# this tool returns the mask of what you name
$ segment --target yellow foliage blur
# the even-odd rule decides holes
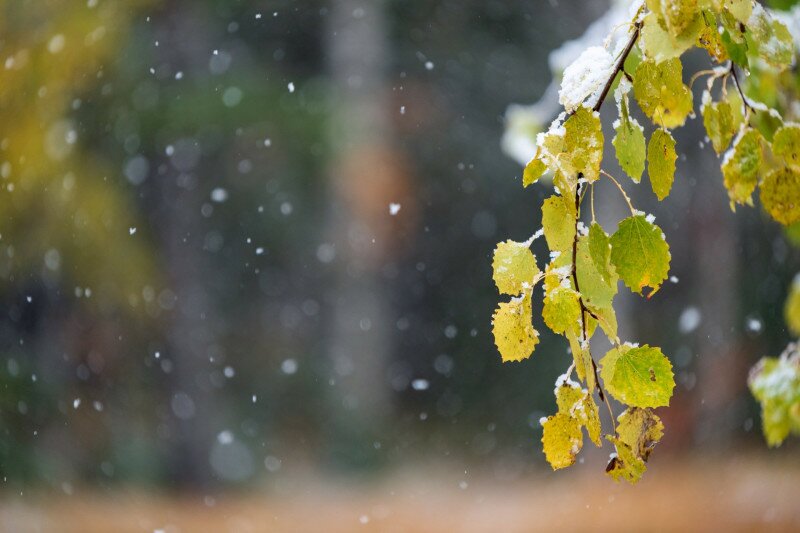
[[[56,281],[67,294],[90,291],[92,303],[106,310],[117,308],[140,309],[158,283],[146,236],[136,230],[136,212],[118,163],[113,166],[83,146],[79,126],[72,116],[81,105],[80,95],[102,85],[134,14],[145,2],[140,0],[110,1],[86,0],[0,0],[0,277],[4,289],[31,271]]]

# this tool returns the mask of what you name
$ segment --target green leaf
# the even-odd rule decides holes
[[[687,116],[692,112],[692,95],[688,88],[682,81],[682,67],[680,59],[674,58],[657,64],[652,60],[643,61],[637,68],[634,78],[634,93],[641,109],[653,122],[667,128],[673,128],[684,125]]]
[[[747,24],[751,16],[753,9],[753,0],[723,0],[722,3],[724,8],[737,20],[743,24]]]
[[[610,261],[611,246],[610,239],[598,222],[592,222],[589,228],[588,237],[588,243],[589,253],[595,269],[606,283],[616,285],[617,276]]]
[[[787,226],[800,220],[800,174],[789,167],[775,169],[766,175],[761,184],[760,191],[761,203],[774,220]]]
[[[790,345],[780,358],[764,357],[751,371],[748,382],[751,391],[761,405],[762,427],[769,446],[778,446],[791,434],[800,435],[800,356],[795,345]]]
[[[703,116],[703,122],[708,136],[716,153],[721,154],[730,144],[737,129],[734,123],[734,116],[731,104],[727,101],[711,102],[710,92],[706,91],[703,94],[703,104],[701,107],[701,112]]]
[[[579,421],[574,417],[561,412],[547,418],[543,425],[543,435],[542,440],[544,453],[553,470],[564,468],[574,464],[576,455],[580,452],[583,444],[583,438]]]
[[[642,126],[633,117],[626,117],[621,119],[616,123],[615,130],[616,134],[612,142],[616,152],[616,156],[620,166],[631,178],[634,182],[639,183],[645,166],[645,140]]]
[[[648,145],[647,159],[648,165],[648,171],[652,188],[659,200],[662,200],[667,197],[670,191],[674,180],[675,168],[675,164],[677,157],[675,150],[675,141],[671,134],[666,130],[662,129],[657,129],[653,134]]]
[[[788,125],[777,130],[774,135],[772,145],[772,150],[775,155],[783,158],[785,163],[796,171],[800,171],[800,126],[796,125]]]
[[[610,261],[611,248],[609,239],[598,223],[593,223],[588,235],[579,237],[576,256],[578,283],[584,302],[588,305],[600,308],[610,306],[614,297],[617,293],[618,276],[614,267]]]
[[[493,258],[493,278],[498,288],[499,292],[503,294],[516,295],[520,294],[526,286],[531,286],[534,277],[539,273],[536,261],[527,244],[508,240],[497,244]]]
[[[671,363],[659,348],[646,345],[641,347],[633,347],[629,345],[624,345],[618,348],[612,348],[600,361],[601,368],[600,373],[607,392],[620,402],[637,407],[656,407],[668,405],[675,385]]]
[[[548,291],[544,299],[542,315],[545,323],[551,330],[558,334],[562,334],[569,329],[575,328],[579,328],[581,310],[579,303],[579,296],[577,292],[570,288],[560,286]]]
[[[545,238],[548,246],[551,251],[558,251],[564,253],[571,250],[575,235],[575,225],[576,213],[573,200],[560,195],[553,195],[545,200],[542,207],[542,224]]]
[[[617,231],[611,238],[611,261],[620,277],[623,281],[632,291],[641,294],[643,287],[651,287],[656,291],[668,275],[670,259],[669,247],[660,228],[651,222],[643,215],[636,215],[625,219],[620,223]]]
[[[763,138],[757,130],[748,127],[738,135],[730,152],[725,156],[722,166],[724,184],[728,192],[732,208],[737,204],[753,205],[751,196],[758,182],[758,175],[762,160],[762,149],[761,145]]]
[[[800,275],[797,275],[790,286],[789,295],[784,306],[784,317],[790,332],[795,337],[800,337]]]
[[[538,332],[532,327],[532,314],[530,293],[526,293],[523,297],[515,298],[506,303],[500,303],[493,316],[492,320],[495,343],[501,355],[503,362],[524,360],[530,356],[538,342]]]

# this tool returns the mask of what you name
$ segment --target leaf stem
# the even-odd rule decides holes
[[[739,93],[747,112],[748,117],[750,113],[755,111],[754,107],[750,104],[741,87],[736,70],[736,64],[731,60],[730,68],[730,72],[734,81],[734,83]]]
[[[609,178],[617,187],[624,198],[633,217],[636,215],[636,211],[633,206],[631,201],[627,194],[622,187],[618,180],[617,180],[611,175],[605,171],[601,169],[600,172],[603,175]]]

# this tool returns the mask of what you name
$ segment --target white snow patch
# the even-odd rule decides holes
[[[565,69],[559,93],[559,101],[568,112],[572,112],[580,106],[586,99],[604,86],[610,76],[614,66],[614,60],[610,53],[604,48],[599,46],[592,46],[583,51],[580,56]]]

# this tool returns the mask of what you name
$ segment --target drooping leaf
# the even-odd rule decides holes
[[[620,166],[631,178],[634,182],[639,183],[645,166],[645,140],[642,126],[632,117],[627,116],[618,120],[615,131],[616,133],[612,143],[616,151],[616,156]]]
[[[653,60],[642,61],[637,68],[634,78],[634,93],[641,109],[653,122],[667,128],[673,128],[683,125],[687,116],[692,112],[692,94],[682,80],[682,65],[679,58],[674,58],[658,63]]]
[[[600,361],[600,374],[607,392],[622,403],[637,407],[656,407],[668,405],[675,385],[671,363],[659,348],[646,345],[641,347],[633,347],[628,344],[618,348],[612,348]]]
[[[762,152],[761,143],[763,138],[757,129],[747,128],[738,135],[730,152],[726,154],[722,167],[724,181],[731,203],[731,208],[736,204],[743,204],[752,205],[752,194],[758,182],[758,174],[762,160]]]
[[[596,385],[594,368],[588,342],[582,344],[579,338],[582,335],[581,328],[577,327],[566,330],[565,335],[569,342],[570,348],[575,366],[576,373],[579,379],[587,385],[588,390],[594,390]]]
[[[578,283],[584,302],[588,305],[596,307],[603,307],[610,306],[614,297],[617,293],[617,285],[618,277],[615,269],[610,260],[611,251],[610,240],[597,223],[593,223],[588,235],[579,237],[576,258]]]
[[[530,160],[524,168],[522,180],[524,188],[525,187],[537,182],[542,175],[547,171],[547,167],[543,161],[539,158],[537,152],[537,156]]]
[[[722,6],[738,21],[744,24],[747,24],[751,16],[753,8],[753,0],[721,0]]]
[[[796,125],[788,125],[778,129],[774,135],[772,145],[772,150],[775,155],[781,157],[787,165],[791,167],[796,171],[800,171],[800,126]]]
[[[493,258],[493,278],[501,294],[519,295],[525,286],[532,284],[533,279],[539,272],[535,258],[526,243],[522,243],[509,240],[497,244]]]
[[[782,356],[778,358],[765,357],[752,369],[748,381],[751,392],[761,405],[762,426],[765,437],[769,446],[778,446],[791,434],[800,435],[800,354],[795,346],[790,345]]]
[[[530,356],[538,342],[538,332],[532,327],[532,317],[531,298],[529,292],[523,296],[506,303],[501,302],[494,314],[492,320],[495,343],[501,355],[503,362],[524,360]]]
[[[610,261],[611,247],[610,238],[597,222],[592,222],[589,228],[588,237],[588,244],[589,252],[593,265],[604,281],[616,284],[616,274]]]
[[[707,90],[703,95],[703,105],[701,108],[705,129],[715,151],[720,154],[728,147],[736,131],[736,126],[734,126],[734,119],[733,110],[730,103],[725,100],[717,102],[711,102],[711,97]]]
[[[646,466],[644,462],[634,454],[630,447],[615,436],[606,436],[607,440],[615,446],[616,452],[611,458],[606,468],[606,473],[616,481],[625,480],[634,485],[638,481],[646,470]]]
[[[548,246],[551,251],[567,252],[571,250],[575,236],[575,221],[576,213],[573,200],[560,195],[553,195],[545,200],[542,207],[542,224],[545,238]]]
[[[800,174],[789,167],[783,167],[774,170],[767,174],[760,185],[760,198],[763,205],[772,218],[782,224],[787,226],[800,220]]]
[[[669,247],[660,228],[643,215],[635,215],[625,219],[620,223],[617,231],[611,238],[611,261],[621,279],[632,291],[641,294],[643,287],[651,287],[656,291],[668,275],[670,259]]]
[[[646,462],[652,451],[663,435],[664,426],[659,417],[653,413],[651,409],[644,409],[636,407],[629,407],[618,417],[617,434],[620,440],[628,445],[636,456]]]
[[[790,286],[789,293],[784,308],[784,318],[791,334],[795,337],[800,337],[800,275],[797,275]]]
[[[674,180],[675,168],[675,164],[677,157],[675,150],[675,141],[671,134],[665,129],[658,129],[653,132],[649,143],[647,155],[648,171],[652,188],[659,200],[662,200],[667,197],[670,191]]]
[[[704,10],[702,14],[702,24],[700,32],[697,38],[697,46],[704,48],[717,63],[721,63],[729,58],[720,33],[716,16],[710,11]]]
[[[559,286],[550,291],[545,295],[542,314],[545,324],[553,331],[559,334],[563,334],[566,330],[579,327],[581,309],[579,303],[579,296],[577,292],[570,288]]]
[[[698,0],[660,0],[661,14],[665,22],[669,34],[675,39],[679,38],[688,29],[693,25],[699,15],[698,4]]]
[[[790,32],[784,24],[773,17],[760,4],[755,3],[750,17],[747,22],[747,26],[750,38],[747,42],[752,42],[759,57],[775,68],[783,70],[791,66],[794,58],[794,43]]]
[[[650,59],[659,62],[678,57],[692,46],[693,42],[691,39],[677,39],[671,36],[666,28],[666,22],[656,13],[652,12],[644,17],[641,33],[641,38],[640,45],[646,59]]]
[[[574,175],[581,174],[587,181],[592,182],[598,180],[603,154],[604,139],[598,113],[592,111],[582,105],[565,123],[565,149],[568,156],[569,166]]]
[[[560,412],[547,418],[543,425],[543,435],[542,440],[544,453],[553,470],[564,468],[574,464],[576,455],[580,452],[583,442],[580,422],[574,417]]]

